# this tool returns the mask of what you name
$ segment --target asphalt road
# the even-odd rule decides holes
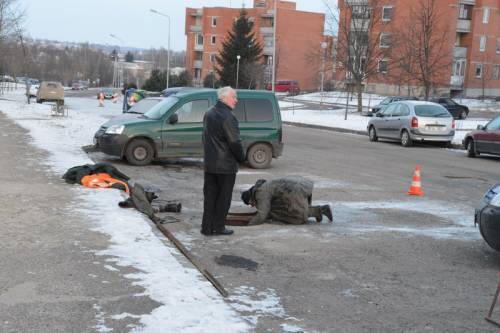
[[[285,145],[284,156],[274,161],[270,170],[254,170],[242,165],[233,194],[233,204],[238,206],[240,191],[249,187],[259,178],[269,179],[286,175],[303,175],[315,181],[314,203],[332,203],[335,222],[292,226],[272,222],[258,226],[236,227],[234,236],[203,237],[199,232],[201,222],[203,173],[201,160],[165,161],[145,167],[133,167],[120,160],[111,160],[99,153],[92,154],[94,161],[110,161],[135,180],[156,190],[162,199],[179,199],[183,204],[183,213],[173,214],[180,222],[166,225],[222,283],[233,297],[229,301],[238,304],[242,301],[237,297],[243,286],[252,287],[252,300],[258,300],[260,293],[275,293],[280,299],[284,310],[273,315],[254,313],[260,320],[255,332],[283,332],[283,323],[298,326],[308,332],[455,332],[492,331],[497,330],[483,319],[489,308],[498,280],[500,255],[487,247],[473,226],[473,211],[475,204],[488,187],[499,180],[499,157],[466,158],[465,152],[424,145],[406,148],[391,142],[369,142],[367,137],[314,129],[284,126]],[[421,166],[424,198],[406,196],[416,164]]]

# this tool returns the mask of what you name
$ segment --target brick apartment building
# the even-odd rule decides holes
[[[300,11],[296,10],[296,3],[287,1],[277,1],[277,13],[274,13],[274,0],[254,0],[253,8],[245,8],[248,18],[253,22],[255,35],[258,41],[263,47],[263,56],[262,61],[265,66],[264,82],[269,83],[271,79],[273,44],[273,27],[275,15],[277,19],[276,32],[276,80],[297,80],[302,90],[315,90],[319,87],[321,63],[317,56],[324,38],[324,14]],[[216,65],[215,57],[222,47],[222,43],[228,32],[232,30],[233,21],[240,15],[241,8],[213,7],[204,7],[202,8],[186,8],[185,32],[187,37],[186,62],[186,69],[192,74],[194,85],[201,86],[205,77],[214,71]]]
[[[500,96],[500,0],[436,0],[436,9],[444,18],[440,27],[446,39],[442,60],[449,65],[442,74],[439,84],[433,91],[433,95],[443,95],[477,97],[482,95],[495,97]],[[398,43],[391,43],[391,35],[408,26],[411,10],[419,0],[380,0],[375,10],[380,11],[383,24],[369,33],[379,36],[380,42],[379,47],[389,47],[398,52]],[[366,91],[390,95],[397,94],[406,94],[406,89],[397,84],[398,68],[391,66],[391,61],[397,56],[389,56],[379,60],[378,74],[369,78],[364,84]],[[351,14],[345,5],[353,7],[367,5],[372,2],[368,0],[339,0],[340,16],[339,23],[345,18],[353,24]],[[422,88],[416,82],[410,82],[408,86],[413,85],[410,92],[415,95],[422,95]],[[345,69],[338,79],[345,81],[346,75]]]

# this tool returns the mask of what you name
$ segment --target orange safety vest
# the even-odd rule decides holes
[[[118,188],[123,189],[122,186],[123,186],[126,193],[130,194],[128,185],[126,182],[113,178],[107,173],[100,173],[96,174],[86,175],[81,180],[82,185],[91,188]]]

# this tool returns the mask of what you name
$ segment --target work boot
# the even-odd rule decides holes
[[[326,216],[329,220],[331,223],[333,220],[332,211],[330,205],[324,205],[322,206],[321,207],[321,213]]]
[[[177,213],[182,211],[181,210],[182,206],[180,202],[171,202],[173,203],[168,203],[163,206],[160,206],[160,211],[163,212],[173,212]]]

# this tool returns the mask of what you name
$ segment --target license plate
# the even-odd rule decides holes
[[[434,131],[442,131],[446,129],[446,127],[445,126],[433,125],[428,125],[425,127],[429,130]]]

